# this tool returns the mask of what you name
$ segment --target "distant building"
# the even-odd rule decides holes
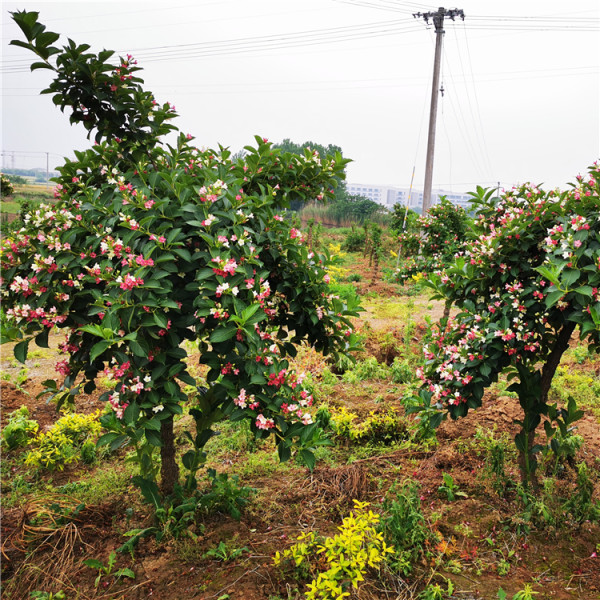
[[[410,209],[421,212],[423,197],[423,192],[419,190],[389,186],[384,186],[371,184],[349,183],[346,186],[349,193],[355,195],[360,195],[380,204],[391,210],[395,204],[408,205]],[[432,205],[436,204],[440,201],[440,196],[444,196],[451,202],[468,210],[471,199],[470,195],[441,190],[432,190]]]

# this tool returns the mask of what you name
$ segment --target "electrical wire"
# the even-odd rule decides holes
[[[470,122],[473,128],[475,138],[478,148],[478,153],[482,158],[482,164],[485,165],[486,174],[491,176],[492,172],[489,155],[485,141],[485,136],[481,118],[472,68],[469,57],[470,80],[467,75],[463,61],[463,53],[458,42],[458,37],[456,34],[456,28],[452,27],[453,36],[456,46],[461,71],[466,92],[467,103],[470,115]],[[467,85],[470,82],[472,86]],[[479,131],[477,126],[479,124]]]
[[[326,29],[312,30],[290,34],[282,34],[269,36],[232,39],[214,42],[203,42],[191,44],[181,44],[133,49],[127,51],[134,54],[137,59],[147,63],[168,60],[186,60],[204,57],[222,56],[242,53],[271,51],[286,48],[330,44],[406,33],[417,32],[421,29],[410,19],[398,19],[400,20],[378,22]],[[1,71],[5,73],[28,71],[27,62],[22,59],[4,61]]]
[[[489,173],[491,176],[493,172],[487,140],[481,114],[480,106],[472,63],[468,37],[463,21],[463,31],[467,53],[467,60],[475,103],[476,114],[480,132],[486,165]],[[458,47],[458,35],[456,38]]]
[[[370,1],[368,0],[332,0],[335,2],[348,5],[352,5],[367,8],[372,8],[387,11],[405,13],[410,13],[415,10],[420,9],[429,8],[427,5],[409,2],[404,2],[389,0]]]
[[[417,23],[410,18],[390,21],[384,21],[319,30],[310,30],[287,34],[257,38],[242,38],[212,42],[204,42],[193,44],[179,44],[158,46],[127,50],[148,62],[173,59],[181,60],[237,54],[243,52],[272,51],[292,47],[329,44],[370,38],[375,36],[392,35],[417,31]],[[563,31],[580,32],[600,30],[600,20],[594,19],[571,17],[567,20],[563,17],[515,17],[509,16],[481,17],[468,15],[468,27],[473,30],[522,31]],[[2,66],[0,70],[5,73],[28,71],[28,61],[24,59],[7,59],[0,62]],[[343,0],[351,3],[374,4],[365,0]],[[386,5],[404,5],[389,0]],[[408,26],[412,22],[416,26]]]
[[[472,163],[480,174],[481,178],[485,178],[485,169],[480,162],[479,155],[472,140],[470,132],[470,128],[462,110],[462,103],[458,101],[456,107],[453,96],[453,92],[457,89],[451,69],[446,57],[443,58],[446,62],[447,70],[450,80],[451,86],[446,88],[445,94],[447,95],[450,107],[454,115],[454,119],[458,125],[458,130],[463,140],[467,152],[471,158]]]

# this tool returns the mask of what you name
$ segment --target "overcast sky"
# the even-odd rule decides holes
[[[37,10],[47,27],[97,51],[105,48],[133,54],[144,69],[141,76],[160,102],[168,101],[176,105],[180,130],[194,135],[199,146],[227,145],[234,151],[252,143],[255,133],[276,142],[288,139],[338,145],[353,162],[348,168],[348,182],[408,186],[415,166],[415,188],[423,187],[435,38],[434,28],[412,14],[438,10],[438,5],[398,0],[175,0],[171,2],[80,1],[74,2],[2,2],[2,166],[44,167],[49,152],[51,169],[74,150],[88,146],[83,128],[72,127],[48,97],[37,95],[49,82],[50,71],[29,72],[30,52],[7,44],[21,35],[8,13],[15,10]],[[596,0],[505,0],[498,2],[466,0],[444,7],[463,9],[466,20],[445,21],[442,79],[444,93],[439,105],[433,187],[462,192],[473,189],[477,184],[510,186],[525,181],[563,187],[600,156],[600,3]]]

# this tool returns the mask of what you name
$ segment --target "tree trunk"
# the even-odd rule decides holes
[[[179,470],[176,460],[176,456],[174,440],[173,421],[173,417],[161,422],[161,440],[163,444],[161,448],[161,492],[165,497],[173,493],[175,484],[178,483],[179,475]]]
[[[449,317],[452,304],[453,303],[449,300],[448,299],[445,303],[442,318],[446,324],[447,322]]]
[[[376,281],[378,276],[379,262],[379,255],[377,251],[375,251],[371,256],[375,255],[374,256],[373,261],[373,272],[372,276],[371,285],[373,285]]]
[[[568,349],[570,340],[577,323],[573,322],[566,322],[557,337],[554,346],[543,367],[540,380],[540,403],[546,406],[548,399],[548,395],[554,375],[564,352]],[[521,474],[522,481],[525,485],[529,477],[534,493],[538,493],[539,485],[536,472],[527,468],[527,461],[530,465],[535,464],[536,459],[532,450],[535,443],[535,430],[528,432],[524,432],[527,436],[527,458],[524,454],[519,453],[518,462]]]

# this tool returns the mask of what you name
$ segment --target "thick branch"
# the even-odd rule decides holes
[[[576,326],[576,323],[568,321],[560,331],[553,348],[542,370],[541,379],[541,389],[540,400],[545,404],[547,401],[548,395],[554,375],[564,352],[568,349],[570,340],[573,332]]]

